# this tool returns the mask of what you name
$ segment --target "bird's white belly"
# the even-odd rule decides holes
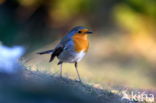
[[[69,52],[71,53],[67,52],[61,53],[61,55],[57,58],[61,59],[59,60],[63,62],[67,62],[71,63],[78,62],[84,57],[86,53],[83,51],[79,52]]]
[[[78,62],[85,56],[85,52],[83,51],[79,52],[74,54],[77,56],[75,56],[75,60]]]

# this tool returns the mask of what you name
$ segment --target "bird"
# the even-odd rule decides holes
[[[47,51],[38,52],[37,54],[43,55],[44,54],[51,54],[49,62],[52,62],[56,56],[59,60],[58,65],[60,65],[60,77],[62,77],[62,64],[65,63],[73,63],[75,67],[77,75],[79,79],[80,82],[81,80],[80,75],[78,69],[78,62],[80,62],[87,52],[89,47],[89,44],[88,35],[94,33],[87,28],[88,27],[80,26],[76,26],[68,32],[60,41],[55,47],[54,49],[46,50]]]

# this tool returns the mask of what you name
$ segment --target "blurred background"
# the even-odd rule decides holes
[[[59,39],[63,37],[72,27],[79,25],[89,27],[95,33],[90,36],[90,47],[89,51],[87,55],[79,64],[79,71],[84,81],[91,83],[95,83],[103,87],[126,87],[131,88],[152,89],[156,89],[156,29],[156,0],[0,0],[0,41],[2,45],[5,45],[10,47],[18,45],[24,47],[26,51],[25,55],[21,60],[24,65],[29,69],[35,71],[41,71],[49,73],[55,75],[59,75],[59,67],[56,65],[57,59],[52,63],[48,63],[50,55],[45,55],[41,56],[36,54],[36,52],[48,49],[55,47],[55,44],[59,42]],[[75,70],[73,64],[63,64],[63,75],[73,79],[77,78]]]

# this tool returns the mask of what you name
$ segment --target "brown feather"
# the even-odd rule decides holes
[[[57,47],[51,55],[49,62],[52,62],[55,57],[57,56],[58,57],[63,50],[63,48],[61,47],[58,48]]]

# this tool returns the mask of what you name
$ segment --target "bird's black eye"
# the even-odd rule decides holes
[[[82,31],[78,31],[78,33],[82,33]]]

